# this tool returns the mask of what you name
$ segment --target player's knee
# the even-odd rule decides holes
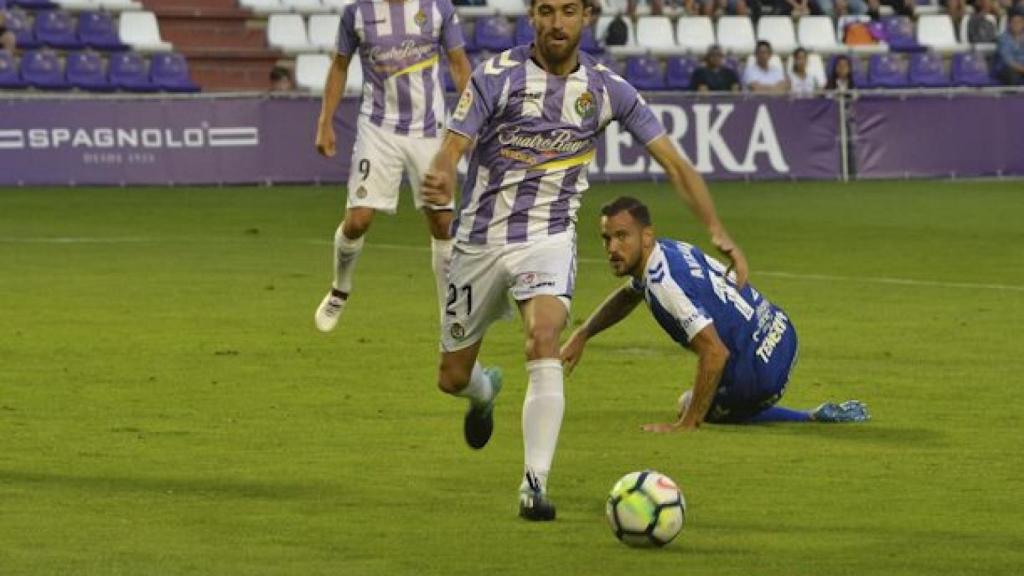
[[[365,235],[372,224],[373,214],[371,210],[351,210],[345,217],[343,228],[343,232],[346,237],[352,240],[358,239]]]
[[[468,384],[471,376],[469,372],[458,367],[442,364],[438,372],[438,388],[443,392],[447,394],[454,395],[463,390]]]
[[[525,352],[528,359],[532,360],[541,358],[558,357],[559,349],[559,340],[560,328],[552,324],[539,322],[530,327],[527,335]]]

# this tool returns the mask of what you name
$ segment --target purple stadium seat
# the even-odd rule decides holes
[[[69,50],[76,50],[85,47],[76,34],[75,23],[69,13],[61,10],[47,10],[36,13],[35,22],[35,30],[36,38],[44,44],[54,48]]]
[[[26,83],[20,77],[16,61],[12,55],[5,51],[0,50],[0,89],[9,89],[22,88],[26,87]]]
[[[91,52],[78,52],[67,55],[66,70],[67,81],[76,88],[89,91],[108,92],[115,90],[115,88],[108,79],[103,60],[98,54]]]
[[[869,62],[868,73],[868,81],[869,87],[882,88],[908,88],[908,73],[906,59],[893,54],[878,54],[872,56]]]
[[[128,46],[120,42],[118,33],[112,20],[108,14],[101,12],[81,12],[78,19],[78,31],[79,39],[90,47],[98,50],[111,51],[118,51],[127,50]]]
[[[636,88],[639,90],[662,90],[666,88],[665,81],[665,77],[660,65],[658,59],[648,56],[637,56],[635,57],[630,57],[626,60],[625,79]]]
[[[950,79],[944,65],[943,59],[940,55],[933,53],[918,53],[911,56],[909,75],[909,81],[911,85],[919,87],[948,87],[950,84]]]
[[[156,92],[160,89],[151,81],[146,61],[139,54],[132,52],[121,52],[110,55],[109,76],[110,83],[118,88],[135,92]]]
[[[36,39],[35,34],[28,17],[25,13],[19,10],[10,10],[6,12],[5,27],[16,35],[16,45],[18,49],[25,50],[37,49],[43,45]]]
[[[534,39],[535,33],[529,21],[528,17],[524,16],[520,16],[516,21],[515,34],[515,39],[514,41],[517,46],[531,43]]]
[[[960,86],[981,87],[998,85],[997,81],[992,77],[987,59],[982,53],[962,53],[953,55],[952,66],[952,84]]]
[[[589,27],[584,27],[582,32],[580,44],[580,49],[591,54],[599,54],[604,52],[604,48],[596,39],[593,28]]]
[[[23,80],[33,87],[46,90],[66,90],[72,88],[65,79],[64,71],[60,59],[52,52],[39,50],[41,51],[30,51],[23,54],[21,62],[21,75]]]
[[[179,53],[160,53],[152,56],[150,73],[153,83],[162,89],[173,92],[199,92],[200,88],[191,80],[186,59]]]
[[[882,24],[885,40],[888,44],[891,51],[900,52],[923,52],[926,48],[917,42],[915,34],[914,22],[909,17],[903,16],[893,16],[883,19]]]
[[[693,73],[699,65],[697,61],[688,57],[671,57],[667,59],[666,72],[666,88],[674,90],[689,90],[691,87],[691,80]]]
[[[474,32],[474,44],[477,49],[498,52],[506,50],[514,46],[515,38],[515,27],[506,18],[499,16],[481,18],[476,21]]]

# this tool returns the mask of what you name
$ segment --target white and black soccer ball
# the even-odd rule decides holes
[[[613,532],[618,539],[628,545],[638,547],[665,546],[678,536],[684,526],[686,507],[685,498],[675,482],[666,476],[652,470],[629,473],[621,478],[613,487],[609,495],[606,508],[607,519]]]

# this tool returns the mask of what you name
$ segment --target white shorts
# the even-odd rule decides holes
[[[557,296],[569,310],[574,289],[576,270],[576,245],[574,232],[566,232],[530,242],[498,246],[475,246],[458,243],[454,246],[448,277],[449,284],[441,335],[441,351],[452,352],[465,348],[481,340],[491,323],[512,313],[509,295],[517,302],[526,301],[540,295]]]
[[[420,194],[420,184],[442,142],[442,138],[415,138],[397,134],[372,124],[366,117],[360,116],[357,121],[357,132],[352,155],[348,185],[347,208],[362,207],[394,214],[397,210],[403,173],[407,173],[413,192],[414,203],[417,209],[427,206],[437,210],[450,210],[454,208],[453,202],[446,206],[435,206],[424,202]]]

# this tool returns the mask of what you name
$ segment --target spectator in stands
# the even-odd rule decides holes
[[[713,45],[708,48],[705,58],[705,66],[696,69],[691,79],[691,85],[697,92],[725,92],[730,91],[735,92],[740,90],[740,83],[736,72],[730,68],[723,66],[724,56],[721,46]]]
[[[1018,9],[1010,14],[1009,22],[1006,31],[999,37],[998,46],[998,75],[1003,84],[1015,86],[1024,84],[1024,10]]]
[[[817,78],[807,72],[807,64],[808,56],[807,51],[803,48],[799,48],[792,54],[792,68],[789,72],[789,78],[790,92],[795,95],[804,96],[812,95],[814,92],[823,88]]]
[[[992,0],[977,0],[975,13],[971,15],[968,21],[967,34],[967,39],[961,39],[972,43],[996,43],[998,39],[996,3]]]
[[[864,0],[816,0],[824,13],[837,19],[843,16],[865,14],[867,11],[867,5]]]
[[[697,0],[695,10],[699,9],[700,14],[714,18],[724,15],[734,15],[747,16],[751,14],[750,6],[746,0]],[[756,3],[759,0],[751,0]]]
[[[915,0],[867,0],[867,4],[868,8],[867,13],[872,19],[877,20],[881,19],[880,8],[883,4],[892,8],[896,15],[906,16],[913,18],[915,15]]]
[[[774,10],[771,14],[780,15],[790,15],[794,17],[799,17],[807,15],[823,15],[824,13],[817,0],[785,0],[781,2],[774,0]]]
[[[295,90],[295,84],[290,70],[282,66],[276,66],[271,69],[269,76],[271,85],[271,91],[278,92]]]
[[[15,34],[6,28],[6,14],[0,9],[0,50],[4,50],[13,54],[16,47],[16,39]]]
[[[826,87],[826,90],[841,92],[845,92],[855,88],[852,72],[852,64],[848,56],[844,55],[836,56]]]
[[[623,46],[629,43],[629,28],[622,14],[616,14],[609,23],[605,31],[605,36],[602,40],[606,46]]]
[[[772,48],[769,42],[762,40],[757,43],[755,55],[755,65],[745,67],[743,77],[743,85],[748,91],[760,93],[784,93],[788,91],[788,84],[781,66],[772,65]]]
[[[945,8],[945,10],[953,24],[954,34],[958,41],[965,41],[966,39],[960,39],[961,21],[965,18],[966,14],[965,4],[964,0],[941,0],[940,2]]]

